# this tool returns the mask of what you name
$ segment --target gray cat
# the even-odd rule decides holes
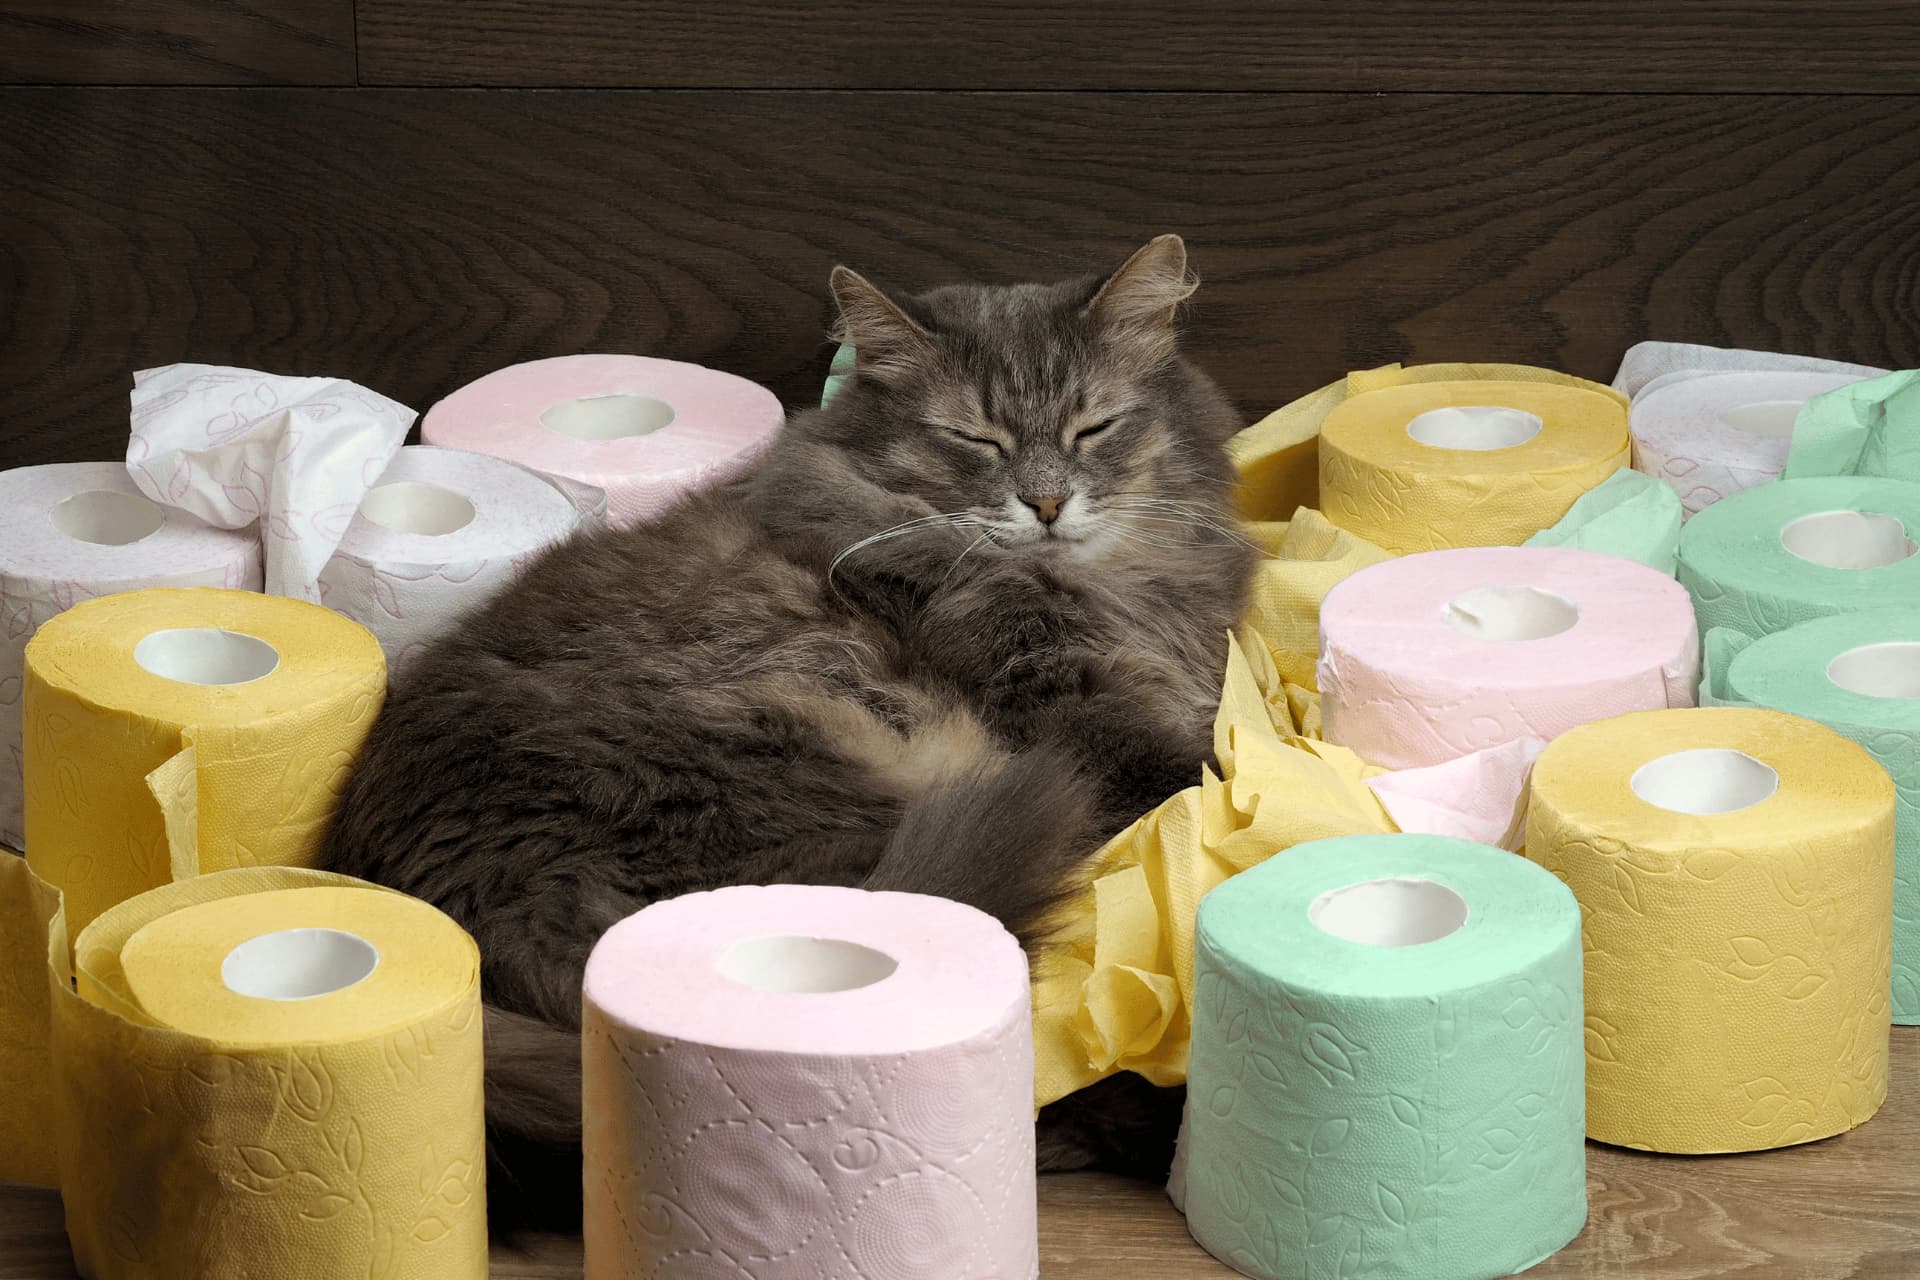
[[[418,895],[473,932],[483,953],[492,1199],[503,1223],[563,1225],[579,1215],[579,993],[585,957],[607,926],[657,899],[736,883],[809,882],[940,894],[990,911],[1032,947],[1102,842],[1197,776],[1208,758],[1228,629],[1240,615],[1254,554],[1234,530],[1225,442],[1241,423],[1218,388],[1179,355],[1173,317],[1195,287],[1180,239],[1163,235],[1111,275],[1046,286],[955,286],[895,299],[843,266],[831,281],[858,371],[827,409],[797,415],[753,475],[685,502],[643,528],[586,535],[554,551],[427,653],[391,693],[325,838],[325,865]],[[1179,1097],[1126,1075],[1047,1109],[1040,1119],[1043,1168],[1101,1166],[1165,1173]]]

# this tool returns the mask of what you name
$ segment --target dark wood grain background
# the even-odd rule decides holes
[[[1253,416],[1353,368],[1391,360],[1518,359],[1608,378],[1624,346],[1650,336],[1920,366],[1920,15],[1911,3],[1389,1],[1375,4],[895,0],[813,7],[766,0],[0,0],[0,465],[120,455],[132,371],[183,359],[352,378],[421,409],[470,378],[517,360],[587,350],[648,352],[726,367],[807,404],[825,372],[828,268],[845,260],[897,285],[1050,275],[1104,266],[1163,229],[1183,232],[1206,282],[1192,314],[1192,347]]]

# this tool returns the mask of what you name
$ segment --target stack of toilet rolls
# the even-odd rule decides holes
[[[82,601],[146,587],[206,586],[256,591],[262,586],[261,544],[255,532],[214,528],[188,512],[167,508],[146,498],[120,464],[85,462],[28,467],[0,473],[0,843],[18,847],[24,844],[22,712],[25,647],[38,628],[58,613]]]
[[[1588,1135],[1608,1143],[1664,1152],[1734,1152],[1786,1146],[1836,1134],[1870,1119],[1886,1096],[1895,818],[1894,786],[1866,749],[1821,725],[1772,710],[1721,707],[1644,712],[1577,727],[1550,745],[1535,765],[1525,853],[1571,886],[1584,915]]]
[[[1524,738],[1549,741],[1576,725],[1631,711],[1693,705],[1699,645],[1688,593],[1670,577],[1644,564],[1594,552],[1564,548],[1483,547],[1415,554],[1363,569],[1331,589],[1320,609],[1322,649],[1317,671],[1326,739],[1390,769],[1419,768]]]

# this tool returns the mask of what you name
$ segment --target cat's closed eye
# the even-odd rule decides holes
[[[995,438],[950,428],[950,434],[959,439],[975,446],[991,449],[1001,457],[1009,456],[1010,452],[1007,443]]]
[[[1078,429],[1074,434],[1073,439],[1075,445],[1108,431],[1119,423],[1120,417],[1109,417],[1089,426]]]

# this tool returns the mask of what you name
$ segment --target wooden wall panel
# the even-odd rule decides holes
[[[259,83],[290,85],[349,85],[355,83],[354,0],[0,0],[0,83],[232,85]]]
[[[1828,0],[1816,5],[1764,0],[1379,0],[1217,0],[1197,5],[1141,0],[859,0],[828,6],[761,0],[358,0],[362,81],[368,84],[669,87],[1422,91],[1920,92],[1920,26],[1911,5],[1880,0]]]
[[[646,92],[0,89],[0,380],[0,465],[118,454],[131,370],[188,358],[356,379],[419,408],[476,375],[517,360],[585,350],[639,351],[702,361],[769,383],[793,405],[811,401],[824,368],[828,267],[844,259],[900,285],[1057,274],[1111,262],[1154,231],[1183,231],[1206,282],[1194,310],[1192,347],[1254,414],[1353,368],[1391,360],[1478,358],[1545,362],[1604,379],[1627,343],[1649,336],[1752,345],[1893,364],[1920,365],[1920,98],[1422,95],[650,93]]]

